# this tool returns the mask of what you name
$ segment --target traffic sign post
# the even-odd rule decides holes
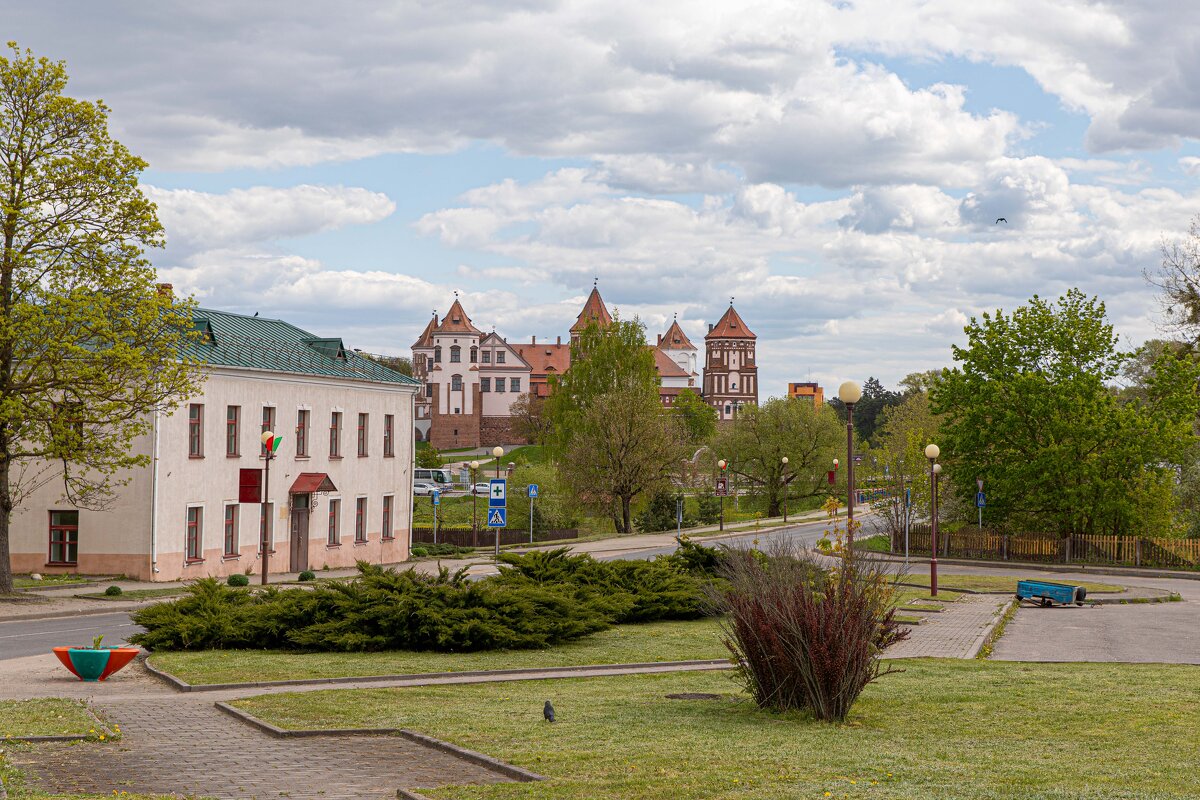
[[[982,478],[977,478],[977,486],[978,490],[976,500],[976,504],[978,512],[978,527],[980,531],[982,528],[982,510],[985,506],[986,502],[986,498],[983,490],[984,482]]]
[[[904,491],[904,519],[905,541],[905,562],[907,566],[909,558],[909,538],[911,511],[911,487],[906,485]]]
[[[437,545],[438,515],[438,508],[440,504],[440,492],[435,489],[431,494],[431,499],[433,515],[433,543]]]
[[[539,488],[537,484],[530,483],[527,488],[527,493],[530,504],[530,536],[529,541],[531,545],[534,540],[534,499],[538,497],[539,493]]]
[[[489,504],[487,516],[487,527],[494,529],[495,541],[495,557],[499,558],[501,530],[507,526],[507,511],[506,507],[507,487],[507,481],[503,478],[495,478],[490,480],[489,487]]]

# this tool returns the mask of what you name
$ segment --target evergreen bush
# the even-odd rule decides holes
[[[701,524],[712,524],[718,522],[721,516],[721,508],[722,498],[717,496],[710,490],[701,493],[697,495],[698,514]]]
[[[122,588],[117,585],[111,585],[105,589],[104,594],[107,596],[120,596],[123,592]]]
[[[310,570],[306,570],[298,573],[298,581],[303,582],[307,582],[315,580],[315,573]]]
[[[249,576],[242,574],[233,574],[227,577],[227,584],[232,587],[244,587],[249,585]]]

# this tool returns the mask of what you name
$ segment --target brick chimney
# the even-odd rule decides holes
[[[536,345],[536,336],[533,336],[531,340],[531,344],[534,345]]]
[[[558,335],[556,344],[559,345],[561,345],[561,336],[559,336]]]

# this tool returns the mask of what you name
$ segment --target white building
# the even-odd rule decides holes
[[[109,509],[98,511],[74,508],[61,497],[61,486],[47,485],[33,494],[13,516],[12,557],[16,572],[123,574],[143,580],[174,580],[248,572],[261,575],[261,537],[272,541],[271,572],[351,566],[358,560],[383,563],[406,560],[412,507],[413,399],[420,384],[346,349],[340,339],[316,337],[283,321],[200,309],[194,322],[207,339],[190,353],[206,363],[207,380],[201,391],[169,416],[155,418],[152,433],[135,442],[134,448],[152,457],[152,465],[135,471]],[[271,463],[266,505],[238,502],[242,469],[261,469],[265,463],[259,434],[268,428],[284,439]]]

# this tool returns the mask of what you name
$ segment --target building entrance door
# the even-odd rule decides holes
[[[291,498],[290,533],[290,572],[300,572],[309,569],[308,556],[309,523],[310,517],[310,494],[293,494]]]

